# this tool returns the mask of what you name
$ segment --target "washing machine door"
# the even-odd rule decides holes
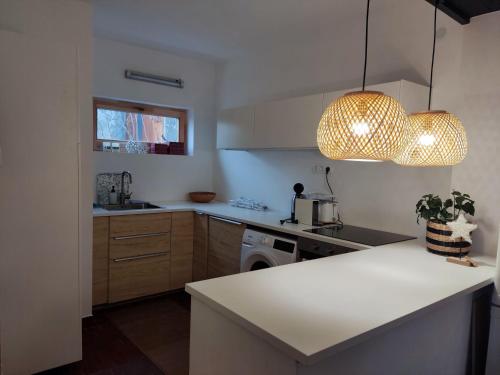
[[[278,262],[270,254],[260,251],[255,251],[247,257],[241,266],[241,272],[245,272],[268,268],[277,266]]]

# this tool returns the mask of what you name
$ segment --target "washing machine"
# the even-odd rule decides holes
[[[240,271],[243,272],[251,271],[288,264],[296,262],[297,256],[297,240],[263,232],[253,229],[246,229],[244,233],[241,250],[241,256]]]

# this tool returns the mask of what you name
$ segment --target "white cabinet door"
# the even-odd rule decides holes
[[[252,148],[254,145],[254,107],[249,106],[247,107],[243,107],[227,109],[220,112],[217,127],[217,149],[239,149]]]
[[[399,99],[405,110],[408,115],[414,112],[418,112],[427,110],[429,89],[427,86],[421,85],[409,81],[403,80],[399,82],[401,82]]]
[[[428,87],[405,80],[391,82],[367,86],[365,90],[380,91],[396,99],[401,103],[407,114],[417,111],[421,111],[427,108]],[[351,89],[325,93],[325,106],[329,105],[334,100],[344,95],[345,93],[362,89],[360,88]]]
[[[325,109],[330,105],[332,101],[336,100],[344,95],[349,92],[358,90],[360,89],[356,88],[355,89],[341,90],[330,92],[325,93],[324,96],[324,107]]]
[[[1,341],[2,370],[7,374],[28,374],[79,360],[81,356],[81,329],[79,283],[78,230],[78,170],[77,147],[78,112],[77,51],[75,47],[32,38],[21,34],[0,31],[0,83],[0,143],[3,155],[3,163],[0,168],[0,314],[2,322]]]
[[[323,94],[317,94],[308,96],[269,102],[257,105],[255,111],[255,143],[258,148],[317,148],[316,136],[317,128],[323,112]]]

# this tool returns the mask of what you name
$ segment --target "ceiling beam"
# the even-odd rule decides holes
[[[464,13],[460,10],[455,7],[450,1],[444,0],[425,0],[434,6],[438,1],[438,9],[442,11],[447,15],[459,23],[463,25],[470,23],[470,16]]]

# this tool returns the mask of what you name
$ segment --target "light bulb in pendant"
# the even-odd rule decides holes
[[[364,136],[368,134],[369,134],[370,130],[369,125],[364,121],[358,121],[360,122],[356,122],[351,125],[351,129],[352,133],[356,136]]]
[[[420,136],[419,139],[418,143],[422,146],[433,146],[436,140],[435,136],[431,134],[424,134]]]

